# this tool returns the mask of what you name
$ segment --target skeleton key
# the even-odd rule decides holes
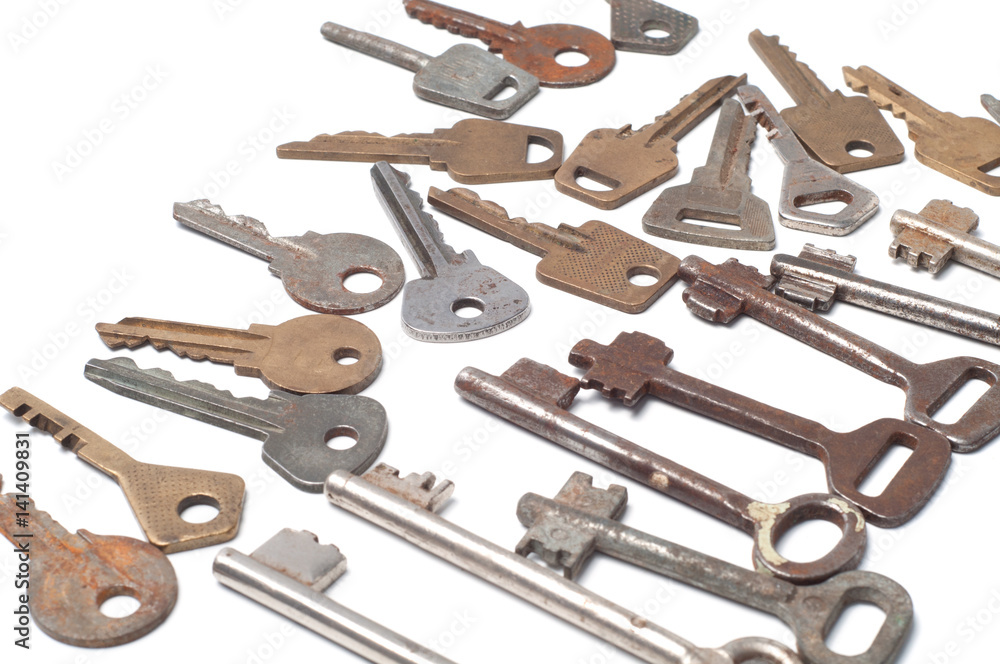
[[[127,347],[131,350],[149,341],[158,351],[167,348],[182,357],[234,365],[237,375],[259,377],[268,387],[298,394],[327,393],[357,393],[369,385],[377,376],[381,366],[381,347],[377,337],[368,327],[354,320],[334,315],[314,314],[292,319],[277,325],[251,324],[246,331],[219,327],[181,323],[144,318],[125,318],[115,324],[98,323],[96,330],[109,348]],[[349,358],[357,360],[353,365],[340,362]]]
[[[85,368],[85,377],[112,392],[263,441],[262,457],[265,463],[296,488],[313,493],[321,493],[326,476],[337,468],[361,473],[374,462],[383,448],[387,435],[386,412],[378,401],[359,395],[323,394],[296,395],[272,390],[267,399],[237,398],[231,393],[198,381],[179,381],[168,372],[160,369],[140,369],[129,357],[109,360],[90,359]],[[326,442],[338,436],[350,437],[357,441],[351,447],[341,450],[329,448]]]
[[[615,65],[615,46],[601,34],[578,25],[550,24],[528,28],[519,22],[512,26],[427,0],[406,0],[405,7],[410,17],[461,36],[479,39],[485,43],[491,52],[500,53],[505,61],[524,70],[537,77],[541,86],[558,88],[577,87],[592,84],[606,77]],[[567,52],[581,53],[589,59],[581,66],[565,66],[556,61],[556,56]]]
[[[839,173],[844,173],[898,163],[904,158],[904,147],[873,101],[863,96],[845,97],[839,90],[831,91],[808,66],[797,60],[797,56],[786,46],[781,45],[777,36],[765,36],[757,29],[748,36],[752,48],[793,99],[796,105],[781,111],[781,116],[808,150],[822,163]],[[867,155],[857,156],[851,154],[852,150],[865,151]]]
[[[676,54],[698,33],[699,25],[695,17],[652,0],[608,0],[612,8],[611,27],[611,41],[617,50],[666,55]],[[665,36],[651,36],[652,31],[665,32]]]
[[[751,146],[755,138],[757,120],[744,114],[739,101],[728,99],[723,102],[706,165],[695,169],[690,183],[666,188],[642,217],[643,229],[650,234],[679,241],[746,250],[771,250],[775,245],[775,234],[769,206],[764,200],[750,193],[751,181],[748,174]],[[697,219],[729,224],[734,228],[722,228],[683,221],[686,219]]]
[[[843,67],[845,80],[850,88],[871,98],[880,109],[892,111],[893,116],[905,119],[918,161],[937,171],[990,195],[1000,195],[1000,176],[987,174],[1000,163],[1000,126],[987,119],[975,117],[963,118],[954,114],[937,110],[868,67],[864,66],[857,69]]]
[[[50,434],[66,448],[91,465],[112,477],[120,486],[150,544],[168,553],[172,553],[216,544],[230,540],[236,536],[242,511],[245,482],[234,474],[156,465],[138,462],[107,441],[69,417],[22,389],[14,387],[0,395],[0,405],[33,426]],[[189,523],[179,515],[189,506],[206,504],[218,509],[218,514],[210,521],[203,523]]]
[[[912,267],[925,269],[932,274],[937,274],[951,259],[995,276],[1000,276],[1000,247],[970,234],[978,225],[979,217],[972,209],[955,206],[948,200],[936,199],[931,201],[917,214],[900,209],[893,214],[890,223],[890,228],[895,237],[889,248],[889,255],[893,258],[903,258]]]
[[[592,220],[576,228],[563,224],[556,228],[539,223],[527,223],[524,218],[511,219],[502,207],[490,201],[484,201],[475,193],[466,189],[453,189],[447,192],[432,187],[427,197],[431,204],[464,222],[543,258],[536,267],[536,276],[542,283],[627,313],[640,313],[658,299],[675,280],[678,258],[601,221]],[[635,285],[629,280],[639,274],[654,277],[656,282],[646,286]]]
[[[332,135],[322,134],[309,141],[288,143],[277,147],[278,158],[361,162],[385,161],[400,164],[426,164],[433,170],[446,170],[451,178],[460,183],[477,184],[552,179],[562,162],[563,136],[557,131],[515,124],[476,119],[465,119],[448,129],[437,129],[428,134],[404,134],[388,137],[374,133],[351,131]],[[529,145],[539,145],[552,151],[552,156],[539,163],[527,163]]]
[[[983,106],[997,122],[1000,122],[1000,100],[993,96],[988,94],[983,94],[981,97],[981,102]]]
[[[601,209],[614,209],[670,179],[678,170],[677,141],[703,120],[741,85],[746,81],[746,74],[739,76],[726,76],[710,80],[692,93],[686,96],[669,112],[656,118],[653,122],[635,131],[630,124],[618,129],[598,129],[588,133],[555,175],[555,188],[562,193]],[[585,177],[609,188],[605,191],[590,190],[578,181]]]

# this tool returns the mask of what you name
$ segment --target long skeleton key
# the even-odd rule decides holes
[[[611,6],[611,40],[617,50],[666,55],[676,54],[698,33],[699,25],[695,17],[652,0],[607,0]],[[664,32],[666,36],[654,36],[649,33],[656,31]]]
[[[951,259],[995,276],[1000,276],[1000,247],[970,234],[978,227],[979,217],[973,210],[956,206],[947,200],[936,199],[931,201],[917,214],[901,209],[894,213],[890,222],[890,228],[895,237],[889,248],[889,255],[893,258],[902,258],[912,267],[925,269],[932,274],[937,274]]]
[[[904,158],[904,147],[876,105],[865,96],[845,96],[839,90],[831,91],[806,64],[798,61],[796,55],[786,46],[781,45],[777,36],[765,36],[758,29],[749,34],[750,45],[792,98],[796,105],[781,111],[781,115],[807,149],[822,163],[840,173],[844,173],[898,163]],[[864,156],[851,154],[851,150],[865,152]]]
[[[106,440],[23,389],[15,387],[0,395],[0,405],[33,426],[52,435],[62,445],[81,459],[112,477],[119,484],[149,542],[167,554],[216,544],[230,540],[236,536],[242,511],[245,484],[241,478],[233,474],[149,464],[136,461]],[[219,511],[212,520],[203,523],[188,523],[180,515],[189,506],[208,504]]]
[[[867,571],[843,572],[817,585],[799,586],[747,570],[699,552],[621,524],[618,520],[628,500],[625,487],[612,484],[607,490],[594,488],[591,476],[576,471],[553,500],[530,492],[520,499],[517,510],[518,519],[528,529],[515,550],[522,555],[536,554],[551,565],[563,568],[566,578],[575,578],[595,551],[775,616],[787,624],[795,636],[800,656],[810,664],[887,664],[895,660],[906,640],[913,621],[912,600],[904,588],[890,578]],[[854,655],[843,655],[832,650],[825,643],[828,634],[848,607],[862,603],[875,605],[886,615],[873,642],[864,652]]]
[[[91,359],[85,367],[84,376],[112,392],[263,441],[262,459],[295,488],[312,493],[321,493],[326,476],[337,468],[361,473],[374,462],[383,448],[387,435],[386,411],[376,400],[358,395],[315,394],[301,395],[272,391],[267,399],[237,398],[230,393],[198,381],[179,381],[168,372],[160,369],[140,369],[129,357],[108,360]],[[356,442],[348,449],[332,449],[325,443],[338,436],[353,438]]]
[[[143,318],[125,318],[115,324],[99,323],[95,329],[109,348],[125,347],[132,349],[149,342],[158,350],[168,348],[179,356],[233,365],[238,375],[258,377],[269,387],[299,394],[322,393],[357,393],[369,385],[378,374],[381,364],[381,346],[375,334],[363,324],[344,317],[322,314],[313,314],[292,319],[277,325],[251,324],[247,331]],[[353,365],[340,362],[349,358],[357,360]]]
[[[512,26],[427,0],[406,0],[404,5],[409,16],[420,21],[462,36],[479,39],[485,43],[491,52],[500,53],[505,61],[537,77],[542,86],[559,88],[576,87],[592,84],[607,76],[613,68],[616,60],[614,45],[601,34],[578,25],[550,24],[528,28],[519,22]],[[579,66],[569,66],[558,63],[555,56],[567,52],[577,52],[587,57],[589,61]]]
[[[511,219],[502,207],[490,201],[485,201],[468,189],[453,189],[447,192],[432,187],[427,197],[431,204],[464,222],[543,258],[536,267],[536,277],[542,283],[627,313],[640,313],[658,299],[675,280],[679,259],[604,222],[593,220],[575,228],[562,223],[557,229],[540,223],[527,223],[524,218]],[[629,280],[638,275],[647,275],[656,279],[654,284],[639,286]]]
[[[1000,163],[1000,126],[985,118],[971,117],[965,118],[935,109],[867,66],[856,69],[844,66],[843,71],[846,83],[852,90],[867,95],[878,107],[904,119],[918,160],[929,167],[972,187],[991,195],[1000,195],[1000,176],[987,174]]]
[[[601,209],[614,209],[670,179],[678,170],[677,141],[703,120],[741,85],[746,82],[746,74],[739,76],[726,76],[710,80],[690,94],[682,98],[678,105],[649,124],[635,131],[630,124],[618,129],[598,129],[588,133],[555,175],[555,188],[562,193]],[[605,192],[588,189],[579,181],[583,177],[609,188]]]
[[[1000,123],[1000,100],[993,96],[988,94],[983,94],[981,97],[981,102],[983,106],[998,123]]]
[[[270,271],[280,277],[289,296],[303,307],[323,313],[348,315],[366,312],[384,305],[398,293],[404,283],[404,269],[401,259],[391,247],[373,237],[350,233],[317,234],[311,231],[302,236],[273,238],[258,220],[243,216],[229,216],[219,207],[206,200],[198,200],[187,203],[174,203],[173,217],[182,224],[269,262]],[[364,294],[353,292],[344,285],[347,277],[361,273],[375,274],[381,281],[380,287]]]
[[[780,224],[790,228],[834,236],[846,235],[856,229],[878,211],[879,199],[874,193],[810,157],[784,120],[759,88],[747,85],[738,90],[739,97],[750,112],[765,129],[772,146],[785,165],[778,211]],[[808,210],[808,206],[839,201],[845,204],[844,208],[831,215]]]
[[[309,141],[287,143],[277,148],[278,158],[359,162],[371,163],[381,161],[399,164],[426,164],[433,170],[446,170],[451,178],[460,183],[478,184],[551,179],[562,163],[563,137],[558,131],[515,124],[476,119],[464,119],[447,129],[437,129],[430,133],[402,134],[388,137],[375,133],[352,131],[332,135],[322,134]],[[553,155],[542,162],[527,163],[529,145],[537,145],[550,149]]]
[[[750,193],[751,182],[748,172],[751,148],[755,138],[757,124],[755,118],[745,115],[739,102],[728,98],[723,102],[706,165],[695,169],[690,183],[666,188],[657,198],[642,218],[643,228],[649,234],[680,241],[745,250],[771,250],[775,245],[775,233],[769,206],[764,200]],[[733,228],[723,228],[688,222],[684,219],[696,219],[729,224]]]
[[[950,439],[954,452],[969,452],[983,446],[1000,432],[1000,365],[972,357],[958,357],[922,364],[916,364],[820,316],[794,304],[768,290],[773,284],[773,278],[731,259],[720,265],[713,265],[696,256],[690,256],[682,261],[679,274],[690,286],[683,294],[684,301],[694,314],[713,322],[727,324],[741,314],[745,314],[849,365],[885,383],[899,387],[906,395],[904,418],[936,431]],[[964,384],[976,379],[984,381],[990,388],[956,421],[949,424],[936,421],[932,417]]]
[[[423,202],[420,196],[409,187],[409,176],[380,161],[371,170],[373,186],[383,208],[420,271],[421,278],[409,282],[404,286],[401,318],[404,331],[418,340],[432,342],[454,342],[474,340],[498,334],[515,326],[528,315],[530,308],[529,296],[521,287],[492,268],[482,265],[470,250],[459,254],[445,242],[436,221],[422,209]],[[464,309],[479,311],[478,315],[463,317],[458,312]]]

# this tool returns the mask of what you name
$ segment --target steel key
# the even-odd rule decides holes
[[[981,102],[983,106],[996,121],[1000,124],[1000,101],[992,95],[984,94],[981,97]]]
[[[931,201],[917,214],[901,209],[894,213],[890,222],[890,228],[895,237],[889,248],[889,255],[893,258],[903,258],[912,267],[925,269],[932,274],[937,274],[951,259],[994,276],[1000,276],[1000,247],[970,234],[978,227],[979,217],[973,210],[956,206],[947,200],[936,199]]]

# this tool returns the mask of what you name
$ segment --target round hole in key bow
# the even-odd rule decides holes
[[[100,612],[106,617],[119,619],[127,617],[133,614],[141,607],[141,602],[137,599],[137,594],[133,589],[120,586],[115,586],[102,590],[98,596],[98,604]]]
[[[648,20],[643,23],[641,29],[646,38],[653,39],[665,39],[671,36],[668,25],[662,21],[651,19],[653,20]]]
[[[356,349],[348,347],[343,347],[334,351],[333,358],[338,364],[345,365],[351,365],[357,363],[360,359],[360,352]]]
[[[875,146],[867,141],[859,140],[851,140],[845,147],[846,150],[851,156],[861,158],[868,158],[873,156],[875,152]]]
[[[474,318],[482,314],[485,310],[485,306],[483,302],[475,298],[462,298],[452,303],[451,309],[456,315],[462,318]]]
[[[649,266],[636,266],[629,269],[626,275],[628,280],[631,285],[639,287],[646,287],[655,285],[659,282],[661,275],[656,269]]]
[[[357,293],[361,294],[374,292],[380,288],[383,283],[383,279],[373,272],[357,271],[345,276],[343,282],[344,288],[353,293]]]
[[[346,426],[339,426],[331,429],[325,434],[324,439],[326,446],[334,450],[344,451],[349,449],[356,445],[359,439],[359,432],[352,427]]]
[[[571,49],[567,49],[556,54],[555,59],[558,64],[567,67],[580,67],[586,65],[590,60],[589,56],[579,51]]]
[[[209,496],[200,495],[188,497],[182,500],[178,506],[178,514],[185,522],[195,524],[206,523],[216,518],[220,511],[220,505],[216,499]]]

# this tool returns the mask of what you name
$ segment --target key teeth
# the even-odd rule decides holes
[[[846,272],[853,272],[856,266],[857,259],[855,256],[847,254],[840,254],[834,250],[830,249],[822,249],[808,242],[800,252],[799,257],[808,260],[822,264],[828,267]]]
[[[612,484],[605,490],[593,486],[593,477],[585,473],[576,470],[554,498],[555,502],[569,506],[600,518],[609,519],[616,519],[620,517],[627,504],[627,490],[623,486]]]
[[[454,490],[454,485],[449,479],[436,484],[435,475],[429,472],[421,474],[412,473],[404,477],[400,477],[400,471],[381,462],[376,467],[364,474],[363,478],[367,481],[416,505],[432,512],[438,512],[451,496]]]
[[[262,401],[252,397],[238,398],[230,391],[221,389],[209,383],[194,379],[181,381],[176,378],[170,371],[157,367],[143,368],[139,367],[135,361],[126,357],[119,357],[106,360],[91,359],[87,364],[85,370],[85,376],[92,381],[98,382],[95,372],[106,370],[105,364],[116,365],[128,371],[134,372],[157,379],[168,381],[176,385],[188,386],[197,389],[214,393],[234,401],[248,401],[257,402]]]
[[[174,203],[174,218],[186,225],[187,221],[183,213],[185,208],[227,221],[232,224],[247,229],[253,234],[265,237],[271,237],[264,224],[255,218],[243,215],[227,215],[221,207],[206,199],[199,199],[185,203]]]
[[[464,256],[467,260],[474,261],[474,255],[469,251],[458,254],[451,245],[446,242],[436,219],[424,209],[424,199],[411,185],[411,179],[409,175],[391,166],[387,166],[391,173],[397,179],[404,190],[408,199],[428,230],[435,237],[435,243],[439,245],[443,253],[452,253],[456,255]],[[373,173],[378,172],[378,163],[372,169]]]
[[[486,210],[490,215],[495,216],[501,219],[515,223],[521,222],[526,224],[526,219],[522,217],[515,218],[511,218],[506,208],[493,201],[483,199],[478,193],[466,188],[451,188],[447,193],[463,199],[472,205]]]
[[[824,281],[786,274],[777,281],[774,292],[788,300],[811,311],[827,311],[835,300],[836,286]]]
[[[628,406],[636,405],[648,393],[651,377],[664,368],[672,359],[673,351],[657,338],[639,332],[623,333],[618,335],[609,347],[587,339],[578,342],[571,351],[569,359],[570,363],[587,371],[580,380],[584,388],[598,390],[607,398],[621,401]]]

